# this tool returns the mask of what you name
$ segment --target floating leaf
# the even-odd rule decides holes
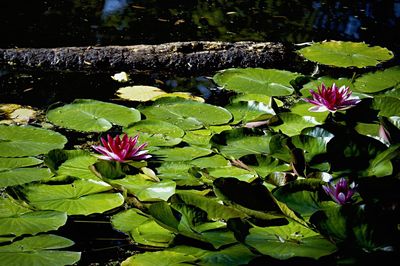
[[[62,135],[56,132],[40,128],[29,126],[8,126],[0,125],[0,157],[13,157],[34,156],[46,153],[53,149],[62,149],[68,140]]]
[[[376,96],[375,98],[374,96],[372,108],[376,110],[379,110],[379,115],[382,116],[389,117],[394,116],[398,116],[400,113],[400,99],[394,97],[384,96]]]
[[[136,265],[147,266],[155,266],[153,265],[162,266],[169,266],[188,265],[188,263],[193,263],[198,259],[191,255],[182,253],[167,251],[163,251],[149,252],[135,255],[130,257],[122,262],[121,266],[132,266]]]
[[[288,259],[294,257],[308,257],[316,259],[334,253],[336,250],[336,246],[313,231],[296,223],[292,222],[284,226],[256,227],[250,229],[250,233],[246,238],[245,243],[253,247],[263,254],[282,260]]]
[[[74,242],[61,236],[51,235],[37,235],[39,236],[27,237],[11,244],[0,247],[0,260],[3,265],[12,266],[21,266],[44,265],[61,266],[68,265],[72,265],[80,260],[80,252],[67,251],[57,250],[72,246]]]
[[[56,210],[66,212],[70,215],[88,215],[94,213],[102,213],[117,207],[123,204],[124,200],[123,196],[118,193],[101,193],[113,189],[110,185],[104,182],[91,180],[77,180],[70,184],[62,185],[53,185],[41,184],[31,185],[24,188],[24,192],[31,205],[32,205],[41,210]]]
[[[68,159],[64,162],[58,167],[57,174],[60,176],[68,176],[83,179],[88,179],[99,180],[99,176],[98,178],[90,169],[90,166],[94,164],[98,159],[97,158],[86,153],[84,153],[80,156],[75,156],[71,158]]]
[[[42,160],[32,157],[25,157],[23,158],[0,158],[0,173],[5,170],[9,170],[22,167],[33,166],[37,165],[43,162]]]
[[[123,126],[127,126],[132,123],[140,120],[141,116],[138,110],[115,104],[93,100],[79,99],[81,100],[76,100],[72,103],[47,111],[47,117],[49,121],[59,126],[80,131],[89,132],[103,132],[109,130],[113,124]]]
[[[25,234],[29,234],[33,235],[41,232],[45,232],[57,229],[65,224],[67,220],[67,216],[65,212],[51,211],[31,211],[25,213],[14,216],[8,217],[4,217],[0,218],[0,235],[11,235],[20,236]]]
[[[384,61],[390,60],[394,55],[390,50],[377,46],[370,47],[368,44],[357,42],[330,41],[328,42],[314,43],[308,47],[303,48],[299,50],[299,53],[309,60],[326,65],[330,65],[340,67],[356,67],[360,68],[370,66],[375,66]]]
[[[110,181],[110,183],[121,186],[134,195],[140,200],[143,201],[166,200],[175,193],[176,183],[170,180],[163,180],[159,182],[155,182],[148,179],[144,174],[138,174],[133,176],[128,176],[122,179],[118,179]]]
[[[167,93],[156,87],[151,86],[137,85],[138,86],[133,86],[123,87],[119,89],[118,88],[117,94],[120,98],[127,99],[127,100],[144,102],[149,101],[156,97]]]
[[[237,129],[235,130],[227,131],[213,137],[213,141],[220,152],[223,156],[230,158],[238,159],[243,156],[251,154],[265,154],[269,153],[269,142],[271,138],[271,135],[260,135],[254,134],[252,130]]]
[[[375,93],[387,89],[395,87],[398,88],[400,87],[400,66],[396,66],[387,69],[378,71],[371,73],[367,73],[356,79],[354,85],[356,91],[367,93]]]
[[[181,128],[170,123],[158,120],[147,119],[132,124],[128,127],[124,129],[124,132],[131,136],[140,135],[138,140],[141,144],[147,142],[149,146],[173,146],[179,144],[182,140],[185,133]]]
[[[292,136],[300,134],[303,129],[321,124],[321,122],[319,122],[312,116],[301,116],[293,113],[287,112],[285,112],[278,115],[283,122],[283,124],[275,126],[272,126],[273,129],[277,131],[281,131],[285,134],[289,136]]]
[[[252,121],[266,120],[272,117],[275,113],[271,106],[262,103],[251,101],[247,102],[239,102],[233,103],[224,107],[232,113],[234,120],[230,123],[237,124],[241,122],[244,123]]]
[[[314,120],[320,123],[323,123],[329,115],[329,111],[321,112],[312,112],[308,109],[312,107],[315,106],[311,104],[304,101],[300,101],[294,105],[290,108],[292,113],[293,113],[302,117],[306,117],[306,119],[309,119]]]
[[[123,232],[129,234],[136,243],[148,246],[163,247],[168,247],[171,242],[175,236],[175,234],[159,225],[152,219],[140,211],[136,209],[129,209],[125,211],[112,216],[111,221],[112,225],[115,229]]]
[[[6,187],[11,186],[20,185],[36,181],[47,179],[53,176],[53,173],[47,168],[14,168],[16,169],[4,170],[0,172],[0,187]]]
[[[211,154],[212,152],[211,150],[204,148],[192,146],[186,146],[188,147],[177,148],[165,148],[153,151],[152,154],[153,154],[160,157],[161,158],[165,161],[183,161],[190,160]]]
[[[162,120],[173,124],[180,127],[185,130],[191,130],[198,129],[204,126],[225,124],[232,119],[231,113],[224,108],[200,102],[187,100],[162,100],[157,102],[152,106],[141,108],[140,110],[146,117],[148,119]]]
[[[283,96],[292,94],[294,90],[289,82],[301,76],[300,74],[281,70],[273,69],[251,68],[247,68],[241,69],[237,68],[221,70],[220,72],[213,76],[213,80],[220,86],[226,89],[235,91],[240,93],[259,94],[270,96]]]

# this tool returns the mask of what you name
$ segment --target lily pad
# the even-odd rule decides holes
[[[160,157],[161,158],[165,161],[182,161],[191,160],[211,154],[212,152],[210,149],[192,146],[181,147],[171,148],[165,148],[153,151],[152,154],[153,154]]]
[[[148,179],[144,174],[138,174],[133,176],[128,176],[122,179],[118,179],[110,181],[112,185],[113,184],[118,185],[124,188],[129,192],[136,196],[139,200],[144,201],[151,201],[166,200],[175,193],[176,182],[169,180],[163,180],[159,182],[155,182]]]
[[[6,187],[11,186],[20,185],[36,181],[47,179],[53,176],[53,173],[47,168],[16,168],[14,169],[4,170],[0,172],[0,187]]]
[[[53,149],[62,149],[67,142],[67,139],[62,135],[56,132],[50,130],[29,126],[10,126],[0,125],[0,157],[13,157],[34,156],[44,154]]]
[[[193,263],[198,259],[191,255],[182,253],[167,251],[163,251],[149,252],[135,255],[129,258],[122,262],[121,266],[132,266],[136,265],[147,266],[155,266],[153,265],[162,266],[169,266],[188,265],[188,263]]]
[[[231,113],[225,109],[221,107],[189,100],[160,100],[155,102],[152,106],[141,108],[139,109],[146,117],[148,119],[162,120],[173,124],[185,130],[191,130],[198,129],[204,126],[215,125],[219,125],[227,123],[232,119]]]
[[[400,99],[394,97],[386,96],[376,96],[375,98],[374,96],[372,108],[378,110],[380,110],[379,111],[378,115],[387,117],[398,116],[400,113]]]
[[[300,134],[303,129],[321,124],[321,122],[319,122],[312,116],[302,116],[292,113],[288,112],[284,112],[284,113],[279,114],[280,118],[283,122],[283,124],[271,127],[275,130],[278,131],[278,130],[289,136],[292,136]]]
[[[129,100],[133,101],[137,101],[144,102],[149,101],[156,97],[167,93],[156,87],[151,86],[137,85],[136,86],[132,86],[124,87],[118,89],[117,94],[120,98]]]
[[[371,73],[367,73],[356,79],[354,85],[356,91],[367,93],[375,93],[386,89],[393,88],[400,88],[400,66],[396,66],[384,70],[378,71]]]
[[[114,228],[123,232],[129,234],[136,243],[148,246],[161,247],[168,247],[174,238],[175,234],[159,225],[152,219],[146,215],[142,212],[136,209],[129,209],[123,212],[121,212],[111,217],[111,222]]]
[[[149,146],[173,146],[179,144],[182,140],[185,133],[181,128],[170,123],[158,120],[147,119],[132,124],[128,127],[124,128],[124,132],[131,136],[139,134],[140,135],[139,142],[143,143],[147,142]]]
[[[294,90],[290,83],[293,80],[302,75],[300,74],[287,71],[274,69],[250,68],[246,68],[242,69],[238,68],[233,68],[220,71],[213,78],[214,82],[226,89],[235,91],[240,93],[259,94],[270,96],[280,96],[291,95],[294,91]]]
[[[141,120],[141,115],[139,111],[133,108],[129,108],[121,105],[93,100],[79,99],[70,104],[65,105],[48,111],[47,116],[48,120],[58,126],[79,131],[90,132],[103,132],[109,130],[114,125],[127,126],[131,123]]]
[[[308,257],[316,259],[334,253],[336,250],[336,246],[326,239],[311,230],[296,223],[292,222],[284,226],[256,227],[250,229],[250,233],[246,238],[245,243],[256,249],[263,254],[282,260],[288,259],[294,257]]]
[[[0,247],[0,260],[3,265],[12,266],[21,266],[44,265],[61,266],[68,265],[72,265],[80,260],[81,252],[67,251],[63,251],[58,249],[66,248],[74,245],[74,242],[61,236],[53,235],[39,235],[37,236],[27,237],[21,240],[19,240],[11,244]]]
[[[390,50],[379,46],[374,46],[372,47],[367,44],[359,42],[328,41],[328,42],[314,43],[308,47],[303,48],[299,50],[299,53],[309,60],[318,63],[340,67],[354,67],[361,68],[369,66],[375,66],[382,62],[392,59],[394,55]]]
[[[43,161],[37,158],[31,157],[26,157],[22,158],[0,158],[0,172],[6,170],[8,170],[22,167],[33,166],[37,165],[43,162]]]
[[[124,201],[123,196],[119,193],[102,193],[110,190],[113,188],[108,184],[102,181],[86,180],[77,180],[70,184],[62,185],[56,185],[38,184],[25,187],[23,191],[30,204],[40,210],[56,210],[66,212],[70,215],[87,215],[95,213],[102,213],[122,205]]]
[[[224,107],[227,109],[233,114],[234,120],[230,123],[237,124],[241,122],[244,123],[252,121],[266,120],[270,118],[276,114],[270,105],[266,105],[263,103],[252,101],[247,102],[239,102],[233,103]]]

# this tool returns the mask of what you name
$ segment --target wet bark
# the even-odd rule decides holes
[[[234,67],[288,68],[292,63],[294,54],[293,47],[288,47],[280,43],[264,42],[236,42],[232,43],[222,42],[192,41],[194,42],[179,42],[154,45],[114,46],[94,47],[71,47],[49,48],[28,48],[0,49],[0,64],[21,68],[40,68],[41,70],[58,71],[148,71],[183,73],[204,73]]]

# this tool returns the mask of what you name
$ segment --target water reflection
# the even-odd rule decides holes
[[[210,0],[206,1],[186,0],[163,1],[159,0],[94,0],[44,1],[39,4],[26,0],[14,0],[12,1],[0,1],[0,37],[0,47],[38,47],[104,45],[127,45],[143,43],[158,43],[175,41],[204,40],[237,41],[241,40],[293,42],[297,43],[315,40],[334,39],[361,40],[370,43],[390,44],[398,46],[397,36],[400,29],[400,0],[365,0],[361,1],[329,0],[300,1],[266,0],[251,1],[243,0],[232,1]]]

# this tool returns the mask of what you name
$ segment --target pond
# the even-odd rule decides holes
[[[43,68],[26,68],[3,63],[0,68],[0,188],[1,193],[0,260],[10,265],[95,265],[233,265],[353,265],[399,259],[400,167],[400,72],[399,63],[400,1],[211,1],[135,1],[131,0],[73,1],[16,1],[0,3],[0,48],[40,48],[148,44],[158,44],[180,41],[235,41],[281,42],[296,53],[292,66],[283,69],[239,68],[182,75],[155,69],[150,71],[56,71]],[[145,143],[149,157],[117,160],[101,148],[100,139],[124,134],[138,137],[137,145]],[[45,249],[54,250],[54,256]]]

